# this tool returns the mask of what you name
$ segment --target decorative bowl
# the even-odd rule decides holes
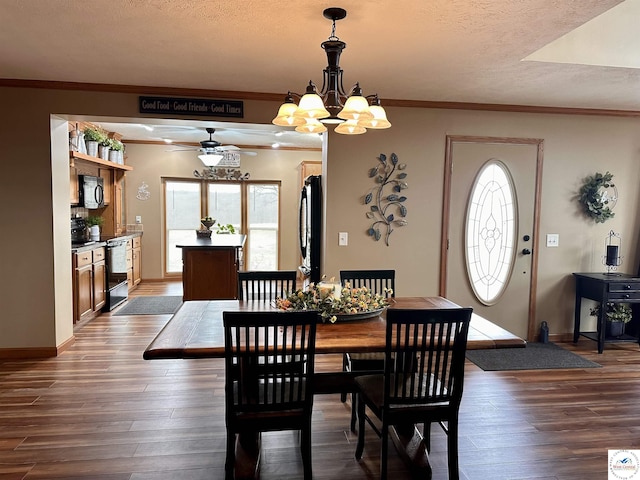
[[[215,220],[205,220],[200,222],[205,226],[207,230],[211,230],[209,229],[215,224]]]
[[[360,320],[372,318],[377,317],[383,313],[385,309],[381,308],[379,309],[362,312],[359,312],[351,314],[336,314],[336,319],[338,322],[347,321]]]

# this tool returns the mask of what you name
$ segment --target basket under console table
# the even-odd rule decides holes
[[[591,339],[597,342],[598,354],[603,352],[605,342],[633,341],[640,343],[640,336],[624,334],[619,337],[606,338],[606,310],[604,306],[608,303],[621,303],[640,304],[640,277],[627,274],[589,273],[573,273],[576,287],[574,329],[573,342],[577,342],[580,335]],[[582,297],[599,302],[603,308],[600,308],[597,320],[597,330],[593,332],[584,332],[580,330],[581,316],[581,305]]]

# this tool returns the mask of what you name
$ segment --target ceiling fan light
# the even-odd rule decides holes
[[[366,98],[360,95],[352,95],[347,100],[342,110],[338,113],[338,117],[347,120],[368,120],[373,118],[373,115],[370,111],[369,103]]]
[[[280,107],[276,117],[272,121],[273,124],[280,126],[296,126],[305,124],[303,118],[294,116],[294,112],[299,108],[295,103],[289,102],[284,102]]]
[[[294,116],[306,119],[319,119],[329,117],[330,113],[326,109],[320,96],[315,93],[305,93],[300,100],[298,107],[294,114]]]
[[[205,166],[209,166],[210,167],[218,165],[220,162],[224,157],[224,155],[215,153],[207,153],[199,155],[198,154],[198,158],[202,161]]]
[[[335,132],[341,134],[349,135],[353,135],[362,134],[366,132],[366,128],[362,126],[355,120],[347,120],[335,128]]]
[[[305,125],[296,126],[295,131],[302,133],[322,133],[327,131],[326,127],[316,119],[305,119]]]
[[[386,117],[386,113],[383,107],[378,105],[371,105],[369,109],[373,116],[373,119],[362,120],[358,121],[358,124],[366,128],[377,129],[383,129],[390,128],[391,124]]]

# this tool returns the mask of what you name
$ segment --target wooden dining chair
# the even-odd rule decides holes
[[[225,472],[227,480],[234,479],[236,435],[253,435],[265,431],[298,430],[302,433],[300,446],[305,478],[310,480],[312,476],[311,449],[311,419],[313,403],[314,360],[317,313],[310,311],[286,312],[235,312],[223,312],[225,347],[225,413],[227,436]]]
[[[458,479],[458,414],[463,392],[465,354],[470,320],[472,312],[471,307],[450,309],[388,309],[386,319],[386,341],[384,374],[357,376],[355,382],[358,389],[358,440],[355,455],[358,460],[362,457],[365,439],[365,420],[381,438],[380,479],[385,480],[387,473],[388,432],[390,426],[412,426],[418,423],[424,423],[423,433],[426,450],[430,451],[430,431],[432,422],[438,422],[448,436],[448,468],[450,480]],[[382,424],[380,429],[366,413],[366,407]]]
[[[295,270],[282,270],[278,271],[238,271],[238,298],[241,300],[261,300],[266,301],[275,300],[277,296],[283,298],[290,293],[296,290],[296,276],[297,274]]]
[[[395,270],[340,270],[340,277],[342,285],[349,283],[352,288],[357,288],[366,287],[374,293],[390,297],[395,297]],[[377,372],[382,373],[384,365],[384,354],[380,353],[345,353],[343,356],[343,371],[348,372]],[[357,400],[356,395],[352,394],[350,427],[351,431],[355,431],[357,415]],[[345,403],[347,394],[342,392],[341,397],[341,401]]]

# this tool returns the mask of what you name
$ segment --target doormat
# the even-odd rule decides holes
[[[467,359],[486,371],[519,370],[554,369],[585,368],[596,368],[602,366],[586,359],[553,343],[527,343],[526,348],[505,348],[474,350],[467,350],[466,355]]]
[[[176,312],[182,303],[182,296],[138,296],[130,299],[120,308],[113,314],[114,316],[133,315],[155,315],[172,314]]]

